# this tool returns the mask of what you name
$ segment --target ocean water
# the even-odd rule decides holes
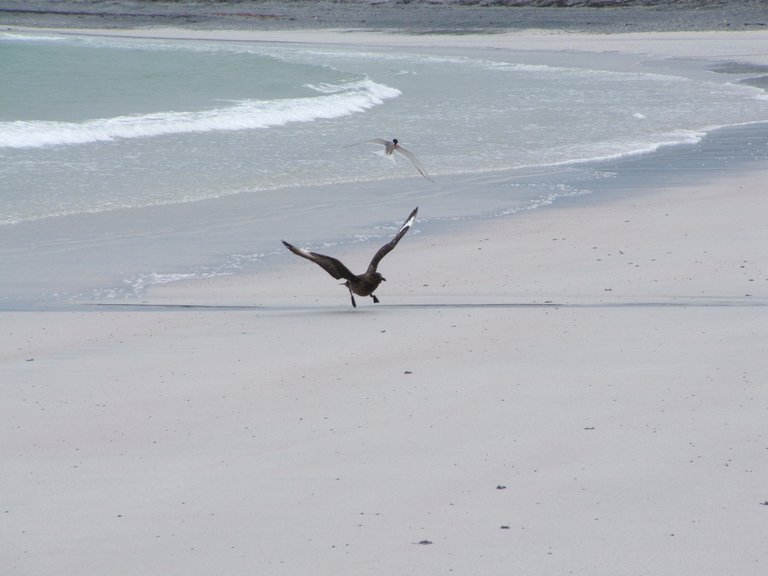
[[[693,61],[653,61],[627,57],[483,50],[409,49],[284,44],[132,39],[0,33],[0,271],[0,308],[140,299],[148,287],[181,279],[256,271],[289,256],[279,243],[281,238],[315,249],[386,239],[415,205],[420,206],[419,229],[436,230],[479,219],[506,216],[568,199],[586,198],[618,186],[626,165],[655,155],[700,150],[709,136],[726,127],[767,126],[768,107],[763,70]],[[387,158],[366,139],[395,137],[417,154],[435,183],[422,178],[404,158]],[[768,156],[766,146],[757,146],[754,154]]]

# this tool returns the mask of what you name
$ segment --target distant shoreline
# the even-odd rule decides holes
[[[399,31],[422,34],[456,34],[531,29],[563,30],[599,34],[631,32],[652,32],[768,29],[768,6],[758,0],[740,0],[724,2],[595,1],[512,0],[503,2],[488,0],[469,2],[457,0],[412,0],[406,3],[368,0],[315,1],[167,2],[132,1],[119,3],[74,1],[62,3],[49,0],[0,0],[0,26],[75,28],[99,28],[103,29],[173,27],[196,30],[260,30],[345,29]]]

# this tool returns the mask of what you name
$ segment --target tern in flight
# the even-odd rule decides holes
[[[363,143],[370,143],[383,145],[386,156],[390,156],[395,152],[397,152],[410,160],[410,161],[421,175],[430,181],[434,182],[427,173],[415,155],[409,150],[400,145],[398,139],[387,140],[382,138],[377,138],[360,142]]]
[[[342,262],[335,258],[298,248],[283,240],[283,244],[292,252],[317,264],[336,279],[345,279],[345,284],[349,291],[353,307],[357,307],[354,296],[371,296],[375,304],[380,302],[373,293],[382,281],[387,281],[377,270],[377,266],[384,256],[394,249],[398,243],[408,231],[414,222],[418,210],[418,206],[410,214],[393,239],[379,249],[373,257],[365,273],[358,275],[353,274]]]

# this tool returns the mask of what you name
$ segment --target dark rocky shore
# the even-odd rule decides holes
[[[249,29],[260,30],[334,28],[407,31],[413,33],[456,33],[489,32],[529,28],[558,29],[596,33],[710,30],[751,30],[768,28],[768,2],[764,0],[398,0],[323,0],[276,1],[272,0],[212,1],[86,0],[0,0],[0,26],[114,28],[174,27],[194,29]]]

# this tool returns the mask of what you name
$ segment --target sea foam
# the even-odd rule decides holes
[[[307,87],[321,94],[317,96],[271,100],[250,99],[238,101],[229,106],[197,111],[171,111],[88,120],[81,122],[32,121],[0,122],[0,147],[21,148],[85,144],[128,138],[145,138],[173,134],[199,132],[244,130],[274,127],[294,122],[310,122],[315,120],[339,118],[367,110],[401,94],[400,90],[367,79],[338,84]]]

